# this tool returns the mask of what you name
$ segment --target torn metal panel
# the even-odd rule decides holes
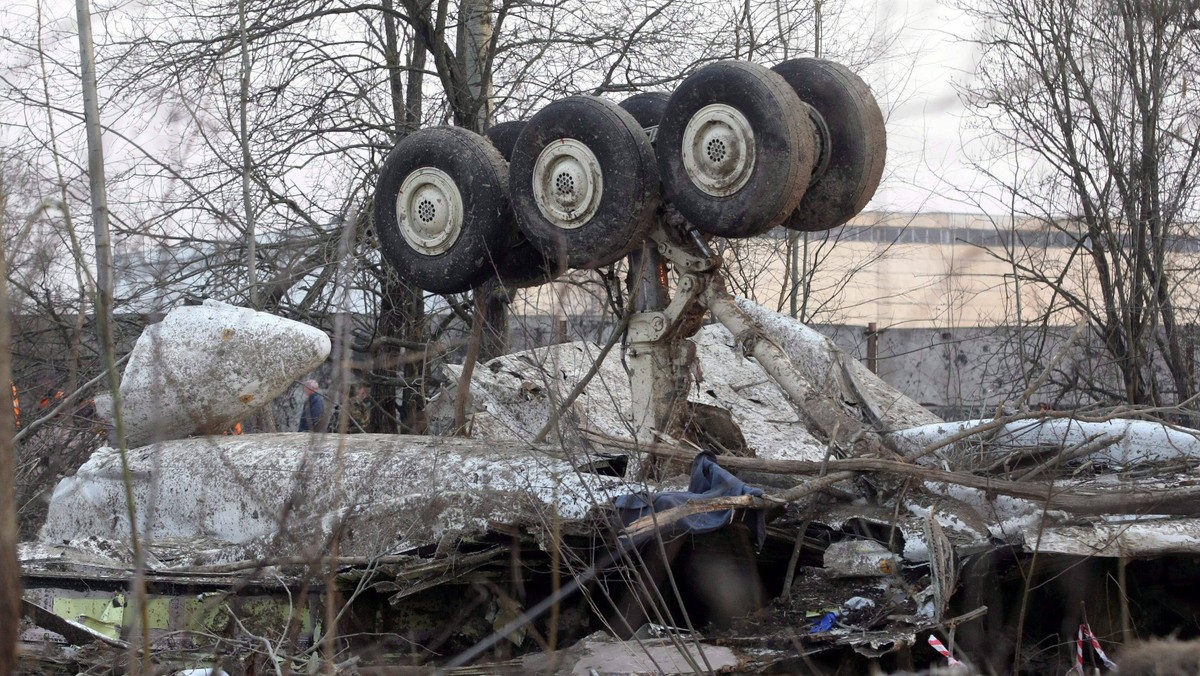
[[[199,306],[182,306],[171,311],[160,323],[147,327],[137,341],[123,375],[120,389],[126,442],[129,447],[196,434],[217,434],[279,396],[298,378],[325,361],[331,349],[330,338],[319,329],[289,319],[209,300]]]
[[[126,649],[129,645],[112,633],[95,629],[82,622],[62,616],[26,599],[22,599],[22,615],[26,617],[38,628],[56,634],[66,642],[76,645],[85,645],[94,641],[98,641],[117,648]],[[43,635],[39,636],[28,630],[22,633],[22,640],[46,640],[53,637]]]
[[[222,545],[201,563],[248,559],[280,554],[320,556],[333,532],[340,531],[340,550],[345,556],[384,554],[440,541],[448,535],[483,533],[491,523],[549,522],[553,513],[566,520],[582,518],[593,505],[605,505],[614,494],[629,492],[621,479],[577,471],[574,463],[543,448],[456,438],[361,434],[342,437],[302,434],[261,434],[176,440],[128,452],[140,533],[147,542],[202,536]],[[45,544],[96,537],[120,541],[129,535],[119,454],[108,448],[97,451],[74,476],[63,479],[55,490],[39,539]],[[596,459],[580,452],[573,460],[584,466]]]
[[[756,362],[741,355],[731,334],[721,325],[708,325],[691,338],[696,348],[694,383],[688,395],[688,401],[729,411],[749,449],[758,457],[772,459],[821,460],[827,448],[804,427],[787,395]],[[553,410],[591,368],[600,348],[590,343],[572,342],[500,357],[475,370],[472,381],[469,429],[477,439],[516,440],[534,438]],[[610,353],[565,418],[562,433],[570,440],[572,425],[630,441],[634,440],[629,379],[618,354]],[[445,425],[450,421],[457,390],[452,384],[431,405],[431,417]],[[446,381],[457,384],[462,366],[445,366]]]
[[[295,618],[302,633],[311,634],[319,622],[318,605],[289,595],[283,590],[270,594],[241,591],[234,593],[225,588],[199,587],[189,584],[189,593],[148,594],[145,612],[152,640],[158,648],[191,649],[208,642],[211,637],[228,632],[237,621],[249,629],[265,633],[277,633]],[[133,607],[124,591],[125,581],[109,585],[97,584],[93,578],[84,589],[65,580],[58,584],[39,578],[27,579],[24,597],[24,612],[36,628],[25,630],[22,640],[48,640],[83,645],[95,641],[117,647],[126,647],[125,638],[139,620],[140,612]]]
[[[856,540],[848,539],[829,544],[824,553],[824,567],[833,577],[875,577],[892,575],[898,571],[897,557],[883,545],[873,540]]]
[[[796,410],[785,393],[756,362],[743,356],[737,347],[734,336],[722,325],[709,325],[700,330],[692,340],[696,344],[697,362],[700,373],[695,388],[689,395],[689,400],[720,407],[730,411],[756,457],[774,459],[819,460],[825,456],[826,446],[799,422]]]
[[[788,316],[768,310],[747,298],[735,298],[738,308],[751,317],[765,336],[781,348],[799,371],[811,379],[817,391],[841,393],[843,400],[853,402],[859,398],[866,399],[864,403],[874,410],[882,430],[900,429],[942,422],[940,418],[884,381],[858,361],[848,357],[831,340],[802,323]],[[849,372],[851,382],[845,382],[843,369]]]
[[[1039,531],[1033,527],[1022,532],[1026,551],[1084,556],[1113,557],[1153,557],[1171,554],[1194,554],[1200,551],[1200,519],[1161,519],[1150,518],[1129,521],[1105,520],[1079,525],[1049,525]]]
[[[66,540],[68,541],[22,543],[18,545],[18,557],[24,572],[61,570],[63,566],[69,565],[74,569],[91,569],[99,571],[125,571],[134,568],[133,556],[127,542],[94,537]],[[146,566],[154,567],[155,562],[153,555],[147,555]]]
[[[1049,417],[1044,419],[1017,420],[1004,425],[996,432],[989,432],[989,445],[995,449],[998,457],[1016,448],[1039,446],[1057,447],[1083,444],[1094,438],[1112,439],[1113,443],[1098,449],[1091,458],[1123,466],[1182,458],[1200,458],[1200,431],[1143,420],[1117,419],[1101,422],[1082,421],[1067,417]],[[930,444],[944,442],[958,434],[992,421],[988,418],[926,425],[892,432],[887,437],[906,451],[919,449]]]
[[[596,640],[583,641],[577,648],[580,654],[569,672],[572,676],[648,674],[697,674],[697,666],[702,671],[724,672],[737,670],[742,663],[730,648],[719,646],[707,645],[688,638],[678,638],[673,641],[666,639],[640,639],[628,641]]]
[[[557,403],[562,401],[594,364],[601,348],[591,343],[580,341],[525,351],[496,358],[474,369],[468,403],[468,428],[474,439],[492,441],[520,441],[533,439],[549,419]],[[600,362],[589,385],[575,401],[559,430],[565,439],[571,439],[574,426],[598,430],[615,437],[632,439],[632,415],[629,409],[631,398],[629,378],[621,364],[619,356],[611,352],[608,358]],[[448,429],[452,427],[462,365],[447,365],[443,367],[444,380],[448,383],[430,403],[427,410],[435,429]]]
[[[929,554],[932,599],[933,621],[940,622],[947,611],[948,603],[958,586],[958,570],[952,545],[946,536],[935,513],[931,510],[926,519],[924,534]]]

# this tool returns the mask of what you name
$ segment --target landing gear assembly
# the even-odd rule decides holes
[[[881,111],[865,83],[843,65],[804,57],[769,68],[743,61],[718,61],[695,70],[671,94],[642,92],[617,105],[600,97],[574,96],[551,103],[528,120],[495,125],[483,136],[455,127],[436,127],[415,132],[400,142],[385,161],[375,195],[375,230],[384,256],[406,282],[435,293],[458,293],[495,279],[509,286],[533,286],[550,280],[569,268],[594,269],[630,257],[629,274],[639,296],[627,336],[638,440],[652,443],[656,431],[669,430],[677,404],[686,400],[690,354],[688,341],[708,311],[737,334],[744,325],[717,272],[722,262],[707,245],[710,237],[747,238],[780,225],[798,231],[823,231],[842,225],[864,208],[880,184],[886,153],[886,135]],[[674,298],[669,297],[663,271],[674,269]]]

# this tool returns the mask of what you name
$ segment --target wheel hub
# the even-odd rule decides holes
[[[755,157],[755,142],[753,129],[744,115],[738,110],[726,104],[711,104],[698,111],[689,121],[685,128],[682,143],[682,155],[684,167],[694,185],[705,193],[715,196],[727,196],[738,192],[748,181],[753,172]]]
[[[457,241],[462,231],[463,205],[461,195],[452,178],[442,170],[431,167],[423,167],[410,173],[402,183],[396,201],[397,226],[407,243],[418,253],[431,256],[442,254]]]
[[[551,142],[539,155],[534,165],[533,180],[533,194],[535,202],[544,217],[559,228],[574,229],[585,225],[598,209],[603,192],[603,180],[600,165],[591,149],[577,139],[563,138]]]

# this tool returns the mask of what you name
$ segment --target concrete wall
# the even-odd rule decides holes
[[[1007,326],[990,327],[894,328],[878,332],[876,368],[882,378],[913,399],[947,419],[960,419],[994,415],[998,406],[1015,404],[1026,389],[1044,372],[1069,339],[1075,327],[1052,327],[1044,334]],[[1042,385],[1027,398],[1027,406],[1070,409],[1121,398],[1120,373],[1108,363],[1100,345],[1088,334],[1084,334],[1069,348]],[[569,340],[605,341],[613,327],[601,317],[577,316],[559,319],[548,316],[526,316],[513,321],[511,336],[514,351]],[[813,327],[832,339],[843,351],[866,364],[869,338],[864,325],[826,324]],[[1165,370],[1160,370],[1160,384],[1169,388]]]

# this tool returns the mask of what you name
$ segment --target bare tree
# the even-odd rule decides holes
[[[1194,299],[1185,297],[1181,282],[1195,270],[1185,254],[1195,248],[1200,150],[1200,117],[1188,89],[1196,87],[1198,46],[1195,4],[1176,0],[991,0],[962,6],[984,29],[978,40],[983,55],[975,78],[962,91],[986,131],[990,153],[982,164],[1019,215],[1041,221],[1041,232],[1013,229],[1010,235],[1019,246],[993,249],[993,254],[1011,263],[1015,279],[1050,291],[1049,313],[1066,313],[1050,323],[1071,324],[1083,316],[1119,377],[1119,398],[1134,404],[1176,404],[1195,395],[1191,330],[1197,320]],[[1022,238],[1063,238],[1070,253],[1064,257],[1044,256],[1044,247],[1020,245]]]

